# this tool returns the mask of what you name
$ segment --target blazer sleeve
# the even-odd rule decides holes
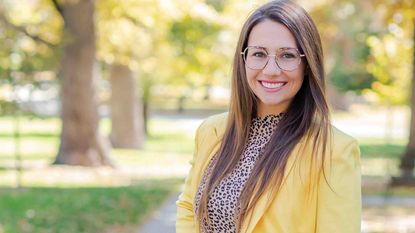
[[[193,158],[190,162],[191,168],[189,173],[186,178],[184,186],[183,191],[176,202],[177,207],[176,226],[176,233],[194,233],[198,232],[198,230],[194,218],[193,205],[193,201],[194,197],[191,193],[192,188],[197,184],[194,184],[195,180],[194,173],[195,165],[194,167],[196,157],[198,150],[200,137],[200,133],[203,122],[202,125],[198,127],[195,137],[195,146]]]
[[[316,233],[361,233],[361,176],[360,151],[356,140],[353,140],[338,150],[334,149],[331,162],[325,169],[325,174],[327,181],[323,176],[320,180],[318,188],[317,218]]]

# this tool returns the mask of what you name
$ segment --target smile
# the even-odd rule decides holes
[[[267,89],[278,90],[287,83],[285,82],[271,82],[263,81],[259,81],[260,85]]]

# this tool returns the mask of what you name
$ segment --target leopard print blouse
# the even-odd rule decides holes
[[[238,163],[232,172],[220,182],[218,186],[214,188],[212,195],[209,196],[207,208],[210,223],[209,225],[207,219],[203,219],[201,225],[201,231],[205,233],[236,233],[235,218],[235,214],[239,208],[236,205],[241,192],[249,176],[262,149],[269,141],[272,134],[276,128],[278,123],[282,119],[282,114],[278,115],[271,115],[261,118],[257,117],[252,120],[247,144],[241,157]],[[195,197],[195,213],[198,211],[201,195],[205,188],[207,179],[211,173],[217,156],[215,155],[210,162],[205,172]]]

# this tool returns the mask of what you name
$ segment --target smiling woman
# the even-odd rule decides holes
[[[208,233],[225,232],[271,233],[288,232],[349,233],[360,232],[361,197],[360,152],[356,140],[338,130],[331,125],[325,93],[325,79],[322,48],[317,28],[306,11],[294,2],[288,0],[270,1],[252,13],[243,26],[234,56],[231,90],[230,112],[210,117],[203,122],[196,133],[196,146],[191,170],[186,180],[183,192],[177,202],[178,210],[176,228],[176,232],[182,233],[204,232]]]

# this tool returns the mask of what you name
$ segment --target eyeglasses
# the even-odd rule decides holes
[[[306,56],[300,53],[297,48],[282,48],[278,49],[275,55],[269,55],[265,48],[256,46],[249,46],[240,54],[243,55],[243,58],[246,66],[251,69],[257,70],[264,69],[268,62],[270,57],[274,57],[276,63],[279,68],[285,71],[292,71],[298,68],[301,62],[301,58]]]

